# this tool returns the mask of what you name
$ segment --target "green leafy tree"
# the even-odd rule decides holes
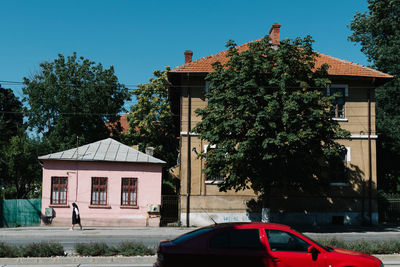
[[[112,66],[108,69],[104,69],[102,65],[81,57],[79,59],[75,53],[67,58],[60,54],[53,62],[44,62],[40,64],[41,71],[31,79],[24,78],[25,86],[22,90],[26,96],[27,105],[26,114],[28,118],[30,128],[34,130],[50,142],[53,150],[60,150],[70,148],[76,145],[77,137],[80,144],[97,141],[110,136],[110,131],[114,132],[115,137],[120,130],[120,125],[115,129],[110,129],[119,118],[118,114],[123,111],[123,104],[129,97],[127,90],[124,85],[119,83]]]
[[[9,144],[12,137],[17,136],[19,132],[23,131],[23,123],[22,104],[20,100],[16,97],[11,89],[5,89],[0,86],[0,193],[4,187],[5,188],[7,177],[8,169],[6,160],[3,154],[3,152]],[[0,194],[0,198],[1,196],[4,194]]]
[[[394,80],[384,86],[380,87],[376,89],[376,125],[379,136],[377,145],[378,155],[378,183],[379,187],[385,190],[390,191],[396,190],[400,192],[400,169],[397,163],[400,159],[400,85],[400,0],[368,0],[369,5],[368,12],[356,14],[351,22],[350,27],[353,32],[349,39],[361,45],[361,51],[366,54],[373,67],[381,71],[391,74],[395,76]]]
[[[154,78],[150,78],[149,82],[145,84],[139,84],[137,89],[132,92],[132,96],[137,99],[137,103],[131,107],[131,111],[127,117],[130,126],[128,132],[123,138],[124,142],[133,145],[138,145],[139,150],[143,151],[148,147],[154,147],[154,156],[167,162],[166,168],[164,168],[163,177],[163,194],[170,194],[175,191],[176,185],[173,178],[168,175],[167,168],[177,165],[178,147],[179,143],[176,134],[176,126],[173,114],[171,111],[169,95],[168,94],[168,84],[167,73],[170,68],[168,67],[162,71],[158,70],[154,71]]]
[[[41,179],[41,168],[37,159],[39,155],[43,150],[44,146],[39,139],[32,139],[27,136],[25,132],[20,132],[18,135],[11,137],[8,144],[2,147],[0,152],[2,157],[2,164],[4,168],[2,183],[5,189],[5,198],[15,198],[19,199],[40,197]]]
[[[0,146],[1,146],[7,143],[11,137],[17,135],[19,129],[23,127],[23,123],[22,104],[20,100],[15,96],[11,89],[5,89],[0,86]]]
[[[343,149],[334,139],[348,136],[348,132],[341,130],[337,122],[333,121],[330,113],[332,97],[325,97],[326,88],[329,83],[327,76],[327,65],[323,65],[320,69],[314,70],[316,54],[312,49],[311,36],[303,39],[286,40],[276,47],[271,46],[268,37],[249,44],[249,50],[239,53],[234,42],[227,42],[229,60],[224,66],[219,63],[214,64],[215,71],[209,74],[206,79],[210,81],[210,92],[206,94],[208,101],[206,108],[195,111],[203,119],[193,130],[212,145],[204,156],[207,162],[205,172],[208,178],[223,179],[219,189],[225,191],[231,189],[239,190],[251,188],[260,194],[265,208],[269,207],[268,198],[273,187],[288,188],[307,191],[319,190],[329,183],[324,173],[330,157],[339,156]]]
[[[131,107],[131,111],[127,117],[130,127],[128,132],[125,137],[126,141],[132,144],[138,145],[140,150],[144,151],[146,147],[154,147],[154,156],[167,162],[169,167],[176,165],[178,152],[178,141],[175,130],[174,117],[171,111],[170,102],[168,95],[168,84],[167,73],[169,69],[167,66],[166,70],[161,71],[157,70],[153,72],[155,78],[150,78],[149,82],[145,84],[139,84],[137,88],[131,94],[137,99],[137,103]]]

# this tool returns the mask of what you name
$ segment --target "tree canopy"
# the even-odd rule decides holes
[[[5,188],[5,198],[15,198],[20,199],[32,197],[40,197],[41,189],[41,168],[37,158],[42,152],[47,150],[41,150],[46,147],[38,138],[29,138],[25,132],[21,131],[18,135],[11,137],[8,145],[2,147],[0,151],[2,165],[4,170],[0,179]]]
[[[30,78],[24,78],[24,86],[23,90],[27,104],[26,112],[29,127],[49,141],[53,150],[58,150],[70,148],[76,145],[77,136],[80,143],[87,143],[97,141],[110,136],[110,127],[112,127],[119,118],[119,113],[123,111],[124,101],[129,98],[128,92],[124,85],[119,83],[112,66],[105,70],[102,65],[78,56],[74,53],[66,58],[61,54],[52,62],[41,62],[39,73]],[[120,132],[120,128],[111,130],[116,133]]]
[[[37,161],[39,145],[39,141],[28,137],[26,133],[26,128],[23,122],[23,109],[21,101],[15,96],[11,89],[5,89],[0,87],[0,186],[4,188],[4,192],[1,187],[0,190],[5,198],[25,198],[31,196],[38,197],[40,190],[41,175],[40,174],[40,166]]]
[[[149,82],[145,84],[139,84],[137,89],[132,92],[132,96],[136,97],[137,103],[131,107],[131,111],[127,117],[130,127],[128,132],[125,136],[126,142],[131,144],[138,145],[140,150],[144,151],[146,147],[154,147],[154,156],[166,161],[169,167],[176,165],[178,152],[178,140],[176,134],[174,121],[170,106],[170,102],[168,94],[168,84],[167,73],[169,69],[168,67],[163,71],[158,70],[154,71],[154,78],[150,78]]]
[[[5,89],[0,86],[0,146],[1,146],[7,143],[11,137],[17,135],[18,131],[23,125],[23,121],[22,104],[20,100],[15,96],[11,89]]]
[[[382,188],[389,191],[400,191],[400,169],[397,163],[400,158],[400,94],[400,0],[369,0],[368,12],[355,14],[354,18],[351,22],[350,27],[353,32],[349,39],[361,45],[361,51],[365,53],[374,68],[387,73],[394,75],[395,77],[392,81],[376,89],[376,123],[377,131],[379,136],[377,144],[378,156],[378,185]]]
[[[377,116],[376,123],[377,128],[380,134],[380,144],[392,151],[399,151],[400,149],[400,119],[400,75],[400,0],[368,0],[369,6],[369,11],[364,13],[356,13],[353,20],[351,22],[350,27],[353,32],[349,38],[350,40],[361,44],[361,51],[365,53],[374,68],[387,73],[394,75],[395,79],[390,83],[377,89],[376,94],[377,108],[376,112]]]
[[[219,63],[214,64],[215,71],[209,74],[206,79],[210,82],[210,90],[206,95],[209,104],[203,109],[195,110],[203,120],[192,130],[199,133],[201,138],[209,142],[209,149],[205,155],[206,163],[205,173],[208,178],[223,179],[219,190],[252,188],[264,197],[268,197],[269,191],[273,186],[292,187],[298,190],[318,190],[329,182],[324,174],[329,158],[337,156],[344,150],[334,139],[348,137],[348,132],[341,130],[337,122],[331,119],[332,97],[326,96],[326,89],[330,82],[327,77],[327,64],[315,70],[315,60],[317,55],[312,49],[312,40],[310,36],[303,39],[285,40],[278,46],[272,46],[268,36],[261,40],[249,44],[249,50],[239,53],[234,42],[227,42],[229,60],[224,66]]]
[[[353,32],[349,38],[350,40],[361,44],[361,51],[367,55],[368,59],[373,65],[376,68],[384,72],[396,75],[400,74],[400,0],[368,0],[369,5],[368,12],[362,13],[357,12],[351,22],[350,27]]]

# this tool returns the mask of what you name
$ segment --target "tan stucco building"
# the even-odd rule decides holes
[[[378,137],[375,130],[375,102],[374,93],[376,87],[390,80],[392,76],[361,65],[318,53],[316,68],[327,62],[330,66],[328,71],[332,85],[327,91],[327,95],[340,91],[344,97],[337,102],[333,118],[339,122],[342,128],[348,130],[351,134],[350,140],[338,140],[348,149],[344,159],[346,166],[351,170],[352,180],[332,180],[331,187],[328,195],[285,194],[275,189],[271,201],[271,219],[275,222],[294,224],[359,224],[364,221],[378,223],[378,217],[376,199],[376,141]],[[190,214],[189,219],[190,225],[204,225],[212,223],[211,217],[218,222],[259,220],[259,215],[249,212],[247,202],[257,196],[252,190],[219,192],[217,181],[208,181],[202,171],[205,165],[204,161],[197,154],[206,152],[208,144],[198,138],[197,134],[191,131],[200,119],[194,111],[207,105],[204,93],[207,85],[204,79],[207,74],[213,71],[212,63],[219,61],[223,64],[228,60],[225,51],[192,61],[192,51],[185,51],[185,64],[171,70],[167,75],[171,84],[170,91],[173,113],[179,114],[180,132],[180,165],[179,174],[181,181],[181,220],[183,224],[188,223],[187,214]],[[280,24],[274,24],[270,31],[271,45],[279,45],[280,39]],[[237,47],[239,52],[248,49],[247,43]]]

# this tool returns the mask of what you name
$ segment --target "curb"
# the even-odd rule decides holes
[[[380,259],[385,265],[386,266],[400,266],[400,254],[396,254],[392,255],[372,255]]]
[[[0,265],[33,265],[37,264],[44,265],[67,264],[89,264],[94,263],[109,264],[113,263],[114,264],[153,264],[156,260],[156,256],[144,256],[126,257],[122,256],[102,257],[92,257],[66,256],[64,257],[40,258],[0,258]]]
[[[69,256],[64,257],[42,258],[0,258],[0,265],[33,265],[38,264],[42,265],[69,264],[91,264],[95,263],[100,264],[152,264],[156,261],[156,256],[144,256],[126,257],[122,256],[102,257],[89,257]],[[390,266],[400,266],[400,254],[394,255],[373,255],[383,261],[385,265]]]

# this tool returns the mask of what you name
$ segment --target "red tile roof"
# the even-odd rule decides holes
[[[364,77],[387,78],[393,78],[393,76],[365,66],[355,63],[326,55],[319,53],[316,62],[316,69],[325,63],[331,66],[328,70],[328,75],[339,76],[353,76]],[[175,68],[169,71],[175,73],[208,73],[214,71],[212,64],[218,61],[222,64],[225,64],[229,59],[226,57],[228,50],[226,50],[221,52],[205,57],[198,59]],[[238,51],[241,52],[248,50],[248,44],[244,44],[237,47]]]
[[[121,133],[127,133],[129,128],[129,124],[127,118],[128,113],[127,115],[127,113],[120,116],[119,120],[121,127],[122,130]],[[116,126],[118,122],[111,123],[109,122],[105,122],[106,126],[108,127],[110,131],[112,130],[112,128],[116,127]],[[112,131],[110,134],[110,136],[113,136]]]

